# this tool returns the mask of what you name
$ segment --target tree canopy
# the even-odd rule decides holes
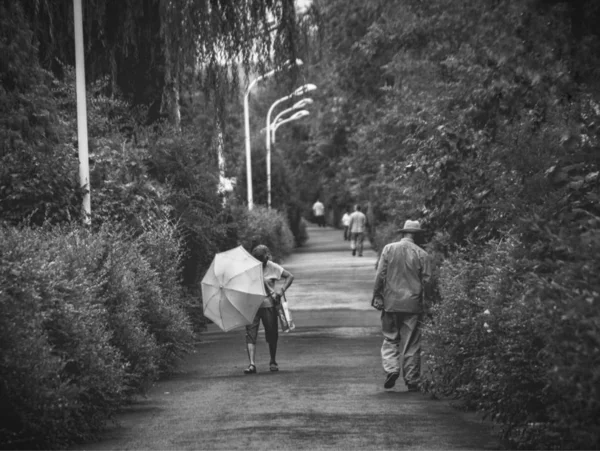
[[[93,0],[84,2],[84,25],[85,57],[88,80],[93,81],[105,76],[110,77],[109,94],[120,92],[135,105],[147,105],[150,109],[150,119],[154,120],[161,114],[170,116],[172,121],[177,121],[178,94],[187,71],[196,75],[192,80],[209,90],[226,93],[230,82],[237,83],[240,65],[247,72],[258,66],[259,70],[295,56],[296,30],[294,0],[219,0],[215,1],[195,0],[176,1],[172,0]],[[20,2],[31,25],[39,48],[40,61],[44,68],[60,73],[63,65],[74,65],[73,17],[72,0],[36,0]]]
[[[300,56],[310,62],[311,80],[320,87],[318,108],[308,132],[286,141],[298,180],[311,181],[301,186],[303,202],[309,205],[318,191],[331,209],[344,209],[350,202],[369,203],[375,227],[372,236],[376,249],[399,238],[399,230],[406,219],[419,219],[427,230],[427,249],[436,261],[437,301],[433,323],[427,329],[430,392],[459,399],[468,407],[477,408],[498,422],[513,446],[529,448],[596,448],[599,442],[597,372],[600,330],[598,326],[600,227],[600,77],[600,5],[594,1],[495,0],[474,2],[401,0],[368,2],[328,0],[315,2],[300,22]]]
[[[594,0],[483,0],[475,2],[448,0],[314,0],[306,12],[297,18],[293,0],[86,0],[84,20],[91,152],[92,210],[99,230],[125,229],[142,237],[147,223],[172,223],[181,249],[182,281],[191,291],[214,253],[236,243],[244,226],[261,231],[260,239],[285,228],[285,217],[261,208],[245,217],[245,170],[239,87],[241,77],[298,56],[304,61],[302,81],[318,85],[309,117],[282,127],[273,150],[273,206],[288,218],[300,244],[302,216],[318,195],[334,213],[332,219],[352,203],[368,203],[372,241],[377,250],[396,238],[405,219],[420,219],[427,231],[427,248],[435,262],[434,326],[427,327],[429,376],[424,388],[435,394],[455,397],[501,424],[504,436],[517,446],[548,448],[597,448],[600,442],[598,384],[599,352],[600,152],[600,3]],[[62,224],[77,219],[81,193],[77,183],[72,6],[71,0],[0,0],[0,212],[3,226]],[[292,90],[300,77],[293,74],[257,86],[250,101],[254,175],[257,205],[266,202],[262,127],[270,104]],[[219,175],[216,149],[221,141],[227,162],[226,176],[238,176],[238,187],[225,206],[217,190]]]
[[[600,14],[595,2],[508,1],[465,3],[448,1],[336,2],[315,2],[305,19],[304,33],[313,57],[315,82],[325,91],[320,102],[320,119],[313,132],[306,172],[319,168],[324,186],[332,193],[349,192],[355,197],[376,201],[379,219],[403,221],[408,216],[421,216],[432,230],[445,230],[456,243],[469,238],[488,239],[531,210],[531,205],[542,205],[549,199],[548,178],[544,175],[558,160],[585,159],[591,165],[579,175],[593,175],[598,138],[597,120],[598,94],[599,31],[594,25]]]

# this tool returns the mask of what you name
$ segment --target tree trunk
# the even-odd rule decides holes
[[[168,51],[166,51],[167,54],[165,59],[167,62],[165,68],[165,84],[163,88],[161,107],[161,115],[168,117],[170,122],[178,132],[181,128],[181,121],[180,102],[179,89],[177,81],[177,77],[173,74],[173,67],[170,62],[171,60],[168,56]]]
[[[178,64],[177,55],[173,55],[173,44],[174,40],[171,33],[173,32],[170,13],[173,7],[168,0],[164,0],[160,2],[161,20],[161,34],[163,39],[164,69],[164,85],[162,95],[160,112],[163,117],[168,117],[170,122],[177,131],[181,131],[180,95],[179,97],[178,70]]]

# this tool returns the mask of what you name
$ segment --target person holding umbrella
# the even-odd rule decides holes
[[[260,320],[265,330],[265,334],[266,340],[269,346],[270,358],[270,371],[278,371],[279,369],[276,359],[278,336],[278,317],[275,303],[278,302],[285,292],[293,282],[294,276],[288,271],[281,266],[271,261],[271,254],[269,248],[264,245],[257,245],[252,252],[252,256],[262,262],[263,276],[265,288],[267,293],[254,318],[252,324],[246,326],[246,339],[249,362],[249,366],[244,371],[245,374],[255,374],[257,371],[255,362],[256,344]],[[275,288],[275,282],[282,279],[284,280],[283,286],[276,293]]]

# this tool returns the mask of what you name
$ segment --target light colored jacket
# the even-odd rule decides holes
[[[367,219],[363,213],[359,211],[355,211],[350,215],[349,228],[350,233],[364,233],[365,231]]]
[[[411,238],[403,238],[399,241],[389,244],[384,247],[378,264],[373,297],[383,298],[384,310],[388,312],[422,313],[426,306],[425,292],[431,277],[431,263],[428,255],[423,249],[416,245]]]

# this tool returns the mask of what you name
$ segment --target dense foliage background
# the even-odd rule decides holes
[[[211,11],[197,11],[205,2],[188,2],[185,17],[179,17],[170,1],[145,1],[134,4],[111,1],[85,2],[87,89],[92,210],[92,228],[81,226],[82,191],[79,187],[74,69],[72,65],[72,2],[0,2],[0,352],[0,449],[62,448],[94,436],[126,402],[149,389],[159,376],[169,373],[194,344],[205,325],[199,283],[215,253],[242,244],[248,248],[265,241],[279,260],[290,253],[295,244],[284,203],[282,212],[258,208],[249,213],[234,196],[220,191],[219,146],[229,164],[224,169],[228,177],[236,176],[241,137],[236,123],[240,123],[236,84],[243,71],[233,73],[217,65],[208,43],[197,52],[186,34],[173,45],[174,36],[183,31],[188,20],[206,15],[207,21],[193,22],[215,39],[213,45],[229,44],[230,56],[241,55],[243,67],[249,68],[248,54],[259,52],[258,68],[293,57],[293,41],[289,40],[295,28],[292,2],[248,2],[252,20],[248,22],[247,12],[226,1],[212,3]],[[302,236],[302,221],[296,218],[297,236]],[[207,60],[199,70],[196,58]],[[173,56],[173,46],[183,53]]]
[[[161,373],[168,372],[194,341],[203,324],[198,283],[215,253],[242,243],[248,248],[265,241],[279,260],[307,239],[304,220],[317,196],[326,204],[329,223],[336,225],[343,209],[356,202],[367,206],[375,248],[394,240],[405,219],[420,219],[428,230],[426,246],[436,263],[433,320],[426,328],[427,376],[422,388],[437,396],[454,398],[461,407],[476,409],[497,423],[512,448],[600,448],[599,364],[600,360],[599,272],[600,230],[600,4],[592,0],[485,0],[471,3],[448,0],[314,0],[306,13],[296,17],[292,0],[233,2],[149,0],[84,2],[93,225],[91,231],[79,227],[81,194],[78,182],[71,1],[1,1],[0,6],[0,271],[1,345],[0,400],[4,408],[0,436],[1,447],[62,447],[96,432],[128,398],[145,390]],[[260,134],[269,105],[307,81],[318,86],[309,118],[281,126],[273,152],[273,211],[266,210],[265,136]],[[300,55],[303,69],[286,71],[256,87],[250,97],[255,209],[247,212],[240,87],[256,53],[259,71]],[[226,195],[219,191],[219,170],[238,181],[234,191]],[[219,169],[219,148],[227,164]]]
[[[308,203],[317,185],[329,208],[341,209],[351,202],[370,203],[375,225],[372,240],[378,248],[398,237],[398,231],[406,219],[420,219],[428,230],[427,247],[436,262],[436,303],[433,321],[426,330],[429,376],[424,388],[440,396],[451,396],[497,421],[511,446],[530,448],[597,448],[600,444],[598,373],[600,334],[598,260],[600,229],[600,78],[600,5],[593,1],[499,1],[457,2],[449,0],[417,1],[316,1],[301,22],[301,56],[310,60],[311,75],[322,95],[308,134],[288,155],[297,165],[300,179],[312,181],[301,195]]]

